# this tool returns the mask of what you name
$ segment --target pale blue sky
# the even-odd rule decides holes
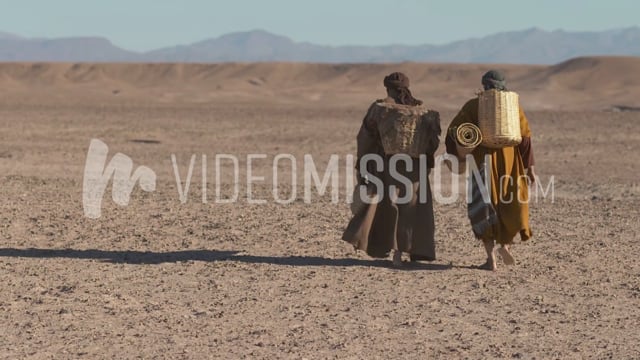
[[[407,44],[438,44],[505,31],[537,27],[547,30],[594,31],[640,25],[640,0],[539,0],[535,1],[505,0],[464,1],[446,0],[351,0],[324,0],[320,1],[290,0],[230,0],[226,1],[198,0],[169,1],[159,0],[116,0],[102,1],[80,0],[0,0],[0,30],[29,37],[102,36],[109,38],[117,45],[132,50],[147,50],[165,46],[190,43],[231,32],[260,29],[287,36],[296,41],[305,41],[327,45],[356,44],[360,45]]]

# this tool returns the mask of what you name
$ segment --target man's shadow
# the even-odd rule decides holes
[[[143,265],[192,261],[215,262],[229,261],[253,264],[267,264],[287,266],[313,266],[354,267],[369,267],[392,268],[390,261],[375,259],[371,260],[348,258],[335,259],[312,256],[288,256],[280,257],[268,256],[240,255],[238,251],[196,250],[188,250],[167,252],[117,251],[90,249],[83,250],[71,249],[46,249],[30,248],[26,249],[6,248],[0,248],[0,257],[51,259],[59,258],[89,260],[97,260],[110,263],[119,263]],[[452,269],[451,265],[428,263],[410,263],[399,270],[445,270]]]

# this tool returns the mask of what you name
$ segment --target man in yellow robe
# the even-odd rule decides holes
[[[496,241],[501,246],[498,250],[505,264],[510,265],[515,263],[509,247],[518,233],[523,242],[533,237],[529,222],[529,210],[528,205],[529,195],[528,184],[535,183],[534,159],[529,124],[524,112],[520,107],[520,122],[522,141],[518,146],[495,149],[479,146],[471,153],[480,174],[486,165],[488,170],[487,179],[482,179],[490,184],[490,203],[484,203],[479,195],[480,191],[478,182],[473,173],[469,174],[472,185],[473,200],[469,204],[469,214],[474,234],[479,239],[483,241],[487,255],[487,261],[480,268],[493,270],[497,268],[494,250]],[[449,126],[446,139],[447,152],[457,156],[455,139],[453,135],[458,126],[465,123],[478,124],[478,98],[473,98],[465,104]],[[482,83],[485,90],[494,89],[506,91],[505,76],[497,70],[491,70],[483,76]]]

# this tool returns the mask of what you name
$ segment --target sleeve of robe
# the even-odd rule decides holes
[[[429,132],[431,136],[428,147],[426,151],[427,161],[427,167],[432,170],[435,166],[435,154],[440,144],[441,126],[440,121],[440,117],[439,112],[430,125]]]
[[[379,135],[376,122],[372,115],[374,103],[369,108],[364,118],[357,136],[357,160],[356,167],[358,174],[359,181],[362,181],[360,174],[360,161],[362,157],[368,154],[381,154],[381,145],[379,139]],[[372,174],[377,174],[374,162],[371,161],[367,163],[367,171]]]
[[[532,136],[528,121],[522,107],[520,107],[520,125],[521,129],[522,141],[518,146],[523,162],[524,168],[527,169],[531,166],[535,166],[535,161],[534,156],[531,138]]]

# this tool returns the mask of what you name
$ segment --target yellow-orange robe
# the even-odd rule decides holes
[[[534,165],[533,152],[531,145],[531,132],[528,121],[522,108],[520,108],[520,125],[523,142],[518,146],[493,149],[482,146],[478,146],[472,154],[479,167],[484,163],[485,155],[489,155],[491,159],[490,177],[491,183],[491,201],[497,215],[497,222],[487,229],[478,237],[484,240],[494,239],[498,244],[511,244],[518,233],[522,241],[532,238],[532,233],[529,223],[529,192],[525,169]],[[447,152],[457,156],[455,141],[452,135],[457,127],[464,123],[470,123],[478,125],[478,99],[476,98],[468,101],[453,120],[448,128],[446,140]]]

